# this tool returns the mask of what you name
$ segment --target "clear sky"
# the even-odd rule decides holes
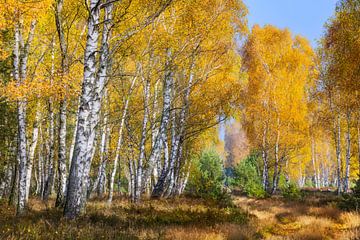
[[[323,32],[323,27],[328,18],[331,17],[334,11],[337,0],[243,0],[249,9],[248,21],[250,26],[254,24],[259,24],[262,26],[266,24],[270,24],[282,28],[288,27],[293,33],[301,35],[309,39],[314,47],[316,46],[316,42],[321,36]]]

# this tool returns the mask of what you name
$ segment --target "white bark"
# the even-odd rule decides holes
[[[118,163],[120,158],[120,152],[122,144],[123,138],[123,133],[125,122],[125,118],[126,120],[130,100],[130,96],[134,87],[137,77],[134,77],[132,80],[131,85],[129,90],[129,94],[125,101],[124,107],[122,115],[118,133],[118,140],[115,152],[114,165],[111,173],[109,185],[109,193],[108,202],[110,203],[112,202],[114,185],[116,173],[118,167]]]
[[[137,166],[136,182],[135,191],[134,201],[139,203],[142,189],[142,182],[143,166],[143,162],[145,155],[145,149],[146,139],[147,127],[149,111],[148,107],[149,103],[150,87],[150,80],[148,79],[145,80],[143,77],[144,87],[144,113],[142,129],[141,136],[140,144],[139,155]]]
[[[67,174],[66,155],[66,122],[67,118],[66,111],[67,108],[66,104],[66,100],[62,100],[60,103],[59,124],[59,130],[58,139],[59,143],[58,154],[58,188],[56,202],[56,206],[61,206],[64,204],[66,191],[66,184],[67,180],[66,178]]]
[[[31,180],[33,165],[35,154],[35,152],[37,145],[39,133],[40,110],[40,104],[38,101],[37,106],[36,115],[33,127],[32,137],[29,149],[29,157],[27,166],[27,170],[26,195],[26,201],[28,201],[31,183]]]
[[[268,179],[269,173],[268,158],[267,139],[267,129],[268,127],[266,122],[264,125],[263,137],[262,150],[263,168],[263,173],[262,178],[263,182],[262,182],[264,190],[267,191],[268,191],[269,183]]]
[[[278,116],[277,121],[277,130],[275,146],[275,160],[273,178],[273,184],[271,192],[272,194],[276,194],[275,193],[277,189],[278,177],[280,173],[279,172],[279,166],[280,162],[279,157],[279,153],[280,135],[280,119]]]
[[[351,145],[351,135],[350,131],[351,117],[350,111],[348,111],[347,114],[347,122],[346,141],[346,156],[345,171],[344,188],[344,192],[348,192],[349,191],[350,183],[350,171]]]
[[[341,188],[341,170],[342,166],[341,153],[341,122],[340,115],[338,115],[335,120],[334,127],[334,137],[336,148],[337,167],[336,171],[337,173],[337,184],[338,190],[337,188],[337,193],[340,194],[342,189]]]
[[[96,191],[98,196],[101,198],[105,190],[106,172],[106,168],[109,155],[109,150],[110,129],[108,121],[108,111],[105,111],[104,115],[103,126],[101,134],[100,147],[100,162],[98,170],[98,174],[93,187],[93,191]],[[107,96],[105,96],[105,105],[108,105]]]
[[[55,121],[54,106],[53,99],[51,96],[49,99],[49,152],[48,171],[47,178],[45,182],[43,197],[44,200],[47,201],[52,192],[53,188],[54,178],[55,172],[54,168],[55,152]],[[53,82],[55,71],[55,41],[54,37],[52,41],[51,68],[51,74],[50,78],[51,84],[52,86]]]
[[[78,123],[73,158],[70,171],[70,175],[64,213],[67,218],[76,218],[84,209],[86,201],[86,196],[88,185],[88,180],[92,155],[94,147],[95,135],[95,130],[98,124],[99,118],[99,114],[101,107],[101,101],[106,82],[107,69],[109,58],[108,39],[111,25],[112,3],[107,4],[105,7],[103,36],[101,48],[100,64],[98,72],[96,74],[96,57],[98,49],[100,14],[100,9],[101,5],[99,0],[90,0],[89,8],[88,29],[84,63],[84,75],[82,89],[81,99],[78,116]]]
[[[173,73],[171,67],[171,53],[168,49],[168,56],[165,76],[163,90],[163,107],[159,133],[158,137],[156,140],[154,148],[149,158],[148,167],[144,175],[143,183],[143,187],[148,180],[150,175],[153,170],[156,160],[160,155],[161,150],[165,147],[165,143],[167,144],[168,131],[167,129],[169,124],[170,118],[170,111],[172,98],[171,94],[174,82],[173,81]],[[167,175],[169,165],[168,158],[168,153],[165,152],[165,156],[164,163],[161,174],[156,185],[153,190],[152,197],[159,197],[161,196],[165,180]]]
[[[46,175],[44,185],[44,186],[43,198],[46,202],[51,194],[54,178],[54,165],[55,137],[55,125],[54,121],[56,120],[54,118],[53,103],[51,99],[49,101],[49,125],[48,132],[49,136],[48,143],[48,163],[46,171]]]
[[[27,176],[27,149],[26,126],[26,115],[27,101],[24,97],[24,99],[18,101],[18,146],[19,168],[18,195],[17,214],[22,214],[25,210],[27,202],[26,196]],[[13,76],[19,87],[25,80],[27,75],[27,65],[30,46],[32,42],[36,24],[36,21],[31,21],[30,28],[27,41],[24,46],[24,44],[19,22],[16,24],[14,34],[15,32],[15,42],[13,52]]]
[[[68,165],[70,170],[71,164],[71,163],[73,156],[75,144],[76,139],[76,135],[78,126],[78,119],[77,117],[79,112],[79,108],[78,107],[76,114],[75,126],[74,129],[72,137],[72,141],[69,152],[69,163]],[[78,105],[80,106],[80,99],[79,97]]]
[[[175,175],[180,173],[181,147],[182,147],[186,126],[186,121],[188,113],[189,105],[189,100],[192,87],[194,78],[193,70],[194,66],[194,62],[192,62],[189,72],[189,79],[187,84],[183,101],[183,105],[180,113],[179,120],[179,124],[180,130],[176,134],[176,125],[175,112],[173,117],[172,136],[173,136],[172,140],[172,144],[170,158],[170,179],[167,196],[173,194],[173,189],[175,186],[176,178],[180,177]],[[175,164],[179,167],[175,171]],[[178,163],[175,162],[178,161]]]
[[[59,129],[58,140],[59,144],[58,149],[58,188],[56,201],[55,206],[61,206],[65,203],[66,185],[67,180],[66,151],[66,143],[67,125],[66,127],[67,119],[67,104],[66,93],[67,87],[64,83],[65,92],[65,96],[61,99],[60,103],[59,116]],[[68,74],[68,64],[67,45],[65,40],[65,36],[63,26],[63,15],[62,17],[63,0],[56,0],[55,13],[55,17],[56,27],[58,35],[61,55],[61,75],[63,78],[65,74]]]
[[[316,155],[317,157],[316,149],[316,145],[314,137],[312,137],[311,142],[311,157],[313,169],[313,177],[316,189],[317,188],[319,188],[318,169],[317,171],[317,162]]]

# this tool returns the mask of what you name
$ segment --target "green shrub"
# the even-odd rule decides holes
[[[232,182],[233,186],[239,187],[247,196],[261,198],[265,197],[266,193],[263,188],[262,183],[261,177],[257,169],[257,165],[258,157],[256,154],[252,154],[237,165],[234,170],[234,178]]]
[[[223,167],[223,162],[219,155],[213,150],[206,150],[202,152],[201,157],[193,159],[193,163],[192,170],[187,188],[190,193],[191,194],[205,198],[210,198],[216,200],[227,198],[228,197],[223,195],[226,194],[224,187],[224,181],[225,179]]]
[[[354,210],[358,211],[360,206],[360,179],[358,179],[355,183],[355,184],[352,188],[352,193],[344,193],[341,198],[340,202],[338,204],[339,208],[344,209],[342,210],[350,211]]]
[[[281,189],[282,195],[285,199],[292,200],[297,200],[302,199],[303,195],[300,189],[297,184],[293,182],[290,182]]]

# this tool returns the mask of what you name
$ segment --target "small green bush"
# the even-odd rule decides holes
[[[233,186],[238,187],[248,196],[252,197],[263,198],[267,195],[263,188],[262,183],[261,177],[257,169],[257,165],[258,157],[256,154],[252,154],[242,161],[235,167],[234,172],[234,178],[232,182]]]
[[[292,200],[297,200],[302,199],[303,195],[300,189],[297,184],[293,182],[290,182],[281,189],[282,195],[285,199]]]
[[[360,207],[360,177],[355,183],[355,184],[352,189],[352,193],[344,193],[341,198],[340,202],[338,204],[339,208],[343,210],[350,211],[354,210],[358,211]]]
[[[221,157],[217,154],[215,150],[210,149],[203,151],[199,158],[193,159],[193,165],[187,189],[190,194],[204,198],[216,200],[225,204],[226,205],[231,204],[231,199],[229,194],[225,190],[224,184],[225,180],[223,164]]]

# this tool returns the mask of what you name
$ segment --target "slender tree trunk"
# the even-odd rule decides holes
[[[26,126],[26,117],[27,101],[25,98],[18,101],[18,146],[19,164],[18,199],[17,210],[17,214],[21,214],[24,213],[27,203],[26,196],[27,170],[26,170],[28,162],[27,149]],[[15,27],[15,42],[13,52],[13,66],[14,70],[13,72],[14,78],[19,87],[25,80],[27,76],[27,65],[30,46],[32,41],[36,25],[36,21],[31,21],[30,28],[28,38],[25,44],[24,44],[22,35],[20,27],[20,23],[17,23]]]
[[[67,179],[66,178],[67,174],[66,157],[66,123],[67,119],[66,110],[67,112],[66,100],[62,100],[60,103],[59,124],[59,132],[58,137],[59,141],[58,160],[58,188],[56,201],[55,205],[58,207],[63,206],[65,202],[66,186]]]
[[[38,140],[39,131],[40,111],[40,104],[38,101],[37,105],[36,116],[33,126],[32,139],[30,145],[29,152],[29,156],[28,160],[27,169],[26,196],[26,201],[28,201],[30,191],[31,181],[32,171],[35,154],[35,152]]]
[[[67,169],[66,164],[66,136],[67,130],[66,126],[67,118],[67,106],[66,93],[67,87],[64,83],[65,95],[60,102],[59,117],[59,126],[58,143],[59,141],[58,150],[58,188],[56,201],[55,206],[63,206],[65,202]],[[55,17],[56,27],[58,35],[61,54],[61,78],[68,74],[69,69],[68,65],[67,46],[63,26],[63,15],[62,17],[63,0],[56,0],[55,13]]]
[[[267,124],[264,125],[263,137],[262,150],[263,168],[262,178],[263,182],[262,182],[264,190],[267,191],[268,191],[269,182],[268,178],[269,174],[268,172],[269,168],[268,163],[268,159],[267,142]]]
[[[273,177],[273,184],[271,192],[272,194],[276,194],[275,193],[277,189],[277,181],[279,174],[279,163],[280,165],[279,156],[280,132],[280,120],[281,119],[277,118],[277,132],[275,146],[275,161]]]
[[[305,184],[306,176],[306,175],[304,176],[302,165],[302,161],[300,159],[299,166],[299,182],[298,180],[300,188],[303,188]]]
[[[152,116],[151,135],[151,145],[152,149],[154,148],[157,137],[159,132],[159,128],[157,123],[158,105],[158,96],[159,86],[158,86],[160,81],[156,81],[154,88],[153,103],[152,112]],[[153,177],[154,181],[157,181],[158,179],[159,174],[161,170],[161,163],[159,158],[158,160],[155,164],[155,166],[153,170]]]
[[[341,135],[341,122],[340,115],[337,115],[334,125],[334,136],[336,148],[337,167],[336,171],[337,175],[337,193],[340,194],[341,192],[341,170],[342,166],[341,155],[341,139],[340,141]]]
[[[135,202],[135,176],[136,178],[135,171],[135,167],[133,165],[133,161],[130,160],[132,159],[128,159],[129,176],[129,197],[131,198],[132,202]]]
[[[313,169],[313,177],[316,189],[317,188],[319,188],[319,182],[318,175],[317,166],[316,155],[317,157],[316,150],[316,145],[314,137],[312,137],[311,142],[311,157]]]
[[[42,133],[41,124],[39,127],[39,140],[40,140],[38,145],[37,152],[38,157],[37,162],[36,177],[37,175],[36,182],[36,188],[35,193],[38,197],[41,190],[42,180],[42,160],[42,143],[43,145],[42,138]]]
[[[109,188],[109,192],[108,203],[112,203],[114,185],[116,173],[120,156],[120,152],[122,144],[123,138],[123,133],[125,122],[127,115],[130,99],[131,94],[136,81],[137,77],[134,77],[131,83],[130,89],[129,92],[129,96],[126,98],[122,115],[118,133],[118,140],[115,152],[114,164],[110,177]]]
[[[44,183],[43,172],[44,164],[43,160],[44,152],[44,142],[42,129],[42,125],[40,125],[39,128],[39,138],[40,142],[38,146],[38,150],[37,153],[38,157],[37,166],[37,172],[38,178],[36,190],[36,195],[42,197],[43,195],[43,187]]]
[[[100,162],[98,170],[98,174],[97,179],[96,179],[94,184],[93,191],[96,191],[98,196],[102,198],[105,189],[106,171],[106,166],[108,161],[109,153],[109,149],[110,129],[108,121],[108,111],[105,111],[104,115],[103,126],[101,135],[100,146]],[[105,105],[109,104],[108,103],[107,99],[107,95],[105,92],[105,101],[106,99]]]
[[[54,168],[55,152],[55,122],[54,105],[52,97],[50,97],[49,100],[49,122],[50,120],[49,127],[49,155],[48,176],[46,180],[45,185],[43,197],[44,200],[47,201],[52,192],[55,172]],[[51,76],[50,78],[52,86],[55,72],[55,41],[54,37],[52,41],[51,68]]]
[[[176,194],[176,190],[173,192],[176,182],[177,175],[180,171],[180,161],[182,156],[182,150],[183,138],[185,134],[186,125],[186,121],[188,113],[189,105],[189,100],[194,79],[194,75],[193,71],[195,64],[193,59],[189,69],[189,77],[188,82],[186,86],[185,93],[183,99],[183,105],[180,112],[179,119],[179,130],[180,131],[176,132],[176,116],[174,111],[172,126],[172,144],[170,158],[170,176],[169,185],[167,191],[167,197],[173,194]],[[174,169],[176,165],[177,169]]]
[[[179,188],[178,195],[181,195],[184,191],[186,187],[190,173],[190,168],[191,164],[189,164],[189,166],[187,170],[184,174],[185,175],[183,179],[183,180],[179,186],[180,186]]]
[[[54,178],[54,159],[55,143],[54,138],[55,140],[55,122],[54,124],[55,118],[54,120],[53,103],[51,98],[49,101],[49,127],[48,132],[49,130],[49,135],[48,146],[49,144],[48,161],[47,172],[45,181],[44,186],[43,198],[46,202],[51,194]]]
[[[350,183],[350,167],[351,149],[351,137],[350,133],[351,115],[349,110],[347,113],[347,122],[346,141],[346,160],[345,173],[344,188],[344,192],[348,192]]]
[[[148,106],[149,106],[150,84],[150,80],[148,79],[144,79],[143,77],[144,87],[144,112],[142,128],[141,134],[140,147],[138,160],[137,167],[136,181],[135,192],[134,200],[135,202],[139,202],[140,200],[142,188],[143,163],[143,162],[145,155],[145,149],[146,139],[147,127],[149,111]]]
[[[152,192],[152,197],[156,198],[161,197],[163,190],[165,181],[168,174],[168,170],[169,164],[168,160],[169,156],[165,150],[167,149],[167,145],[168,133],[167,128],[169,123],[170,117],[170,111],[172,98],[171,94],[174,82],[173,81],[173,73],[171,67],[171,63],[170,59],[171,57],[171,53],[168,49],[168,60],[166,68],[167,69],[164,82],[163,93],[163,108],[159,134],[154,147],[148,161],[148,169],[147,169],[143,180],[145,185],[149,178],[150,173],[153,171],[154,164],[159,156],[163,147],[165,156],[163,167],[159,178]]]
[[[79,113],[79,108],[78,108],[76,113],[75,124],[75,125],[72,137],[72,142],[70,146],[69,154],[68,169],[70,169],[71,165],[71,163],[73,156],[75,144],[76,139],[76,135],[78,126],[78,119],[77,117]],[[78,105],[80,105],[80,99],[79,97]],[[68,178],[67,181],[68,183]]]

